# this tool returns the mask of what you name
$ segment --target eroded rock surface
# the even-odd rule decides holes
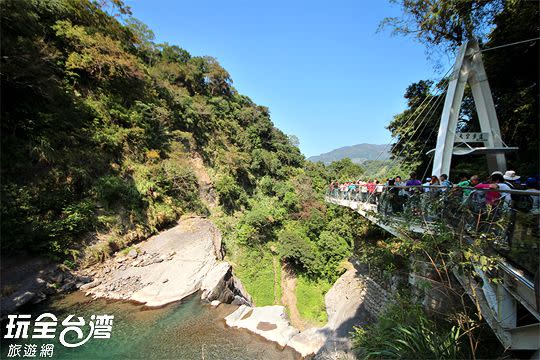
[[[225,318],[227,325],[247,329],[281,345],[291,347],[304,357],[316,354],[321,358],[351,358],[351,345],[348,335],[354,325],[360,325],[366,323],[370,318],[364,304],[366,289],[364,279],[358,274],[356,269],[351,265],[347,271],[340,277],[328,292],[325,297],[326,310],[328,314],[328,322],[324,327],[307,329],[301,332],[290,325],[283,306],[254,307],[242,306]]]
[[[120,255],[107,261],[92,271],[95,275],[93,281],[82,287],[87,293],[95,297],[136,301],[151,306],[161,306],[181,299],[197,291],[202,290],[202,298],[209,301],[216,300],[229,303],[239,299],[246,304],[250,304],[251,300],[237,279],[233,278],[231,265],[224,261],[221,246],[221,234],[211,221],[201,218],[192,218],[181,221],[178,225],[139,244],[125,256]]]
[[[225,318],[227,325],[231,327],[245,328],[264,337],[269,340],[275,342],[284,347],[294,335],[298,334],[298,330],[290,325],[283,306],[278,306],[250,307],[242,304],[238,309]]]

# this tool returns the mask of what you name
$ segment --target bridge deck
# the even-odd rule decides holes
[[[489,231],[496,231],[499,238],[498,243],[504,250],[499,252],[502,256],[498,264],[499,274],[502,274],[502,284],[497,285],[488,280],[489,276],[476,266],[476,269],[486,281],[480,283],[455,271],[454,274],[463,287],[480,305],[482,314],[503,345],[516,350],[533,350],[540,349],[540,320],[538,288],[534,287],[533,274],[538,265],[538,249],[539,241],[537,228],[540,212],[533,214],[532,229],[528,228],[530,223],[520,224],[516,215],[509,215],[511,233],[493,229],[487,226]],[[419,194],[399,200],[399,207],[390,200],[386,188],[384,193],[370,196],[359,193],[349,193],[335,192],[324,197],[327,202],[352,209],[370,221],[397,237],[409,236],[408,233],[425,234],[436,234],[439,228],[436,224],[442,214],[429,203],[447,202],[450,193],[445,194],[439,190],[436,194]],[[536,323],[517,327],[517,304],[521,305],[536,319]],[[522,267],[514,261],[516,257],[511,248],[519,247],[528,244],[527,252],[532,253],[532,258],[519,258],[525,263]],[[466,227],[472,233],[464,235],[469,237],[477,230],[485,230],[485,226],[479,229],[480,217],[472,220],[477,224],[476,228]],[[416,222],[402,216],[403,211],[418,214]],[[472,283],[483,291],[469,291]],[[456,220],[452,215],[447,221]],[[458,211],[465,211],[460,206]],[[518,255],[524,251],[517,251]],[[505,210],[511,213],[512,209]],[[501,219],[490,219],[496,221]],[[465,210],[470,211],[469,207]]]

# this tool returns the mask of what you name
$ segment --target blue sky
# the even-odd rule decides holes
[[[132,8],[133,16],[147,24],[155,33],[156,41],[179,45],[194,55],[214,56],[231,75],[236,89],[259,104],[269,107],[273,123],[286,133],[298,136],[301,150],[306,156],[316,155],[344,146],[362,143],[388,143],[391,137],[385,127],[394,116],[405,108],[403,93],[409,84],[420,79],[437,78],[442,74],[435,71],[433,61],[427,60],[424,47],[410,38],[391,36],[388,30],[377,33],[378,24],[386,16],[399,16],[400,9],[386,0],[352,0],[332,2],[310,1],[246,1],[242,0],[220,1],[129,0],[125,3]],[[443,63],[448,64],[449,59],[442,59]]]

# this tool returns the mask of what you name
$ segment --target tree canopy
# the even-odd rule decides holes
[[[539,62],[538,41],[511,45],[517,41],[539,38],[540,30],[537,20],[539,15],[538,5],[533,2],[516,0],[502,1],[413,1],[405,0],[400,2],[405,12],[402,18],[388,19],[382,24],[391,25],[396,33],[414,36],[428,46],[442,45],[446,50],[453,51],[466,40],[477,39],[482,43],[482,55],[493,96],[504,142],[511,146],[519,146],[519,152],[508,156],[508,167],[526,175],[533,175],[539,172],[538,148],[539,118],[538,66]],[[435,134],[432,130],[438,128],[442,105],[432,111],[422,112],[422,107],[436,102],[438,97],[445,97],[443,79],[439,85],[430,89],[431,80],[421,80],[410,85],[405,91],[408,107],[403,113],[396,115],[388,127],[397,142],[392,149],[393,156],[403,156],[406,162],[414,165],[420,173],[429,168],[430,159],[424,152],[435,147]],[[463,132],[479,130],[477,114],[470,89],[466,86],[458,127]],[[472,172],[483,173],[487,171],[485,160],[475,157],[454,157],[452,167],[459,175],[468,175]],[[422,120],[426,123],[415,130]],[[415,121],[416,114],[422,114]]]

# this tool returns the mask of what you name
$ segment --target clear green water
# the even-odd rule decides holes
[[[197,294],[183,301],[157,309],[152,309],[126,302],[113,302],[102,300],[90,301],[78,292],[33,309],[34,317],[45,312],[50,312],[56,315],[60,322],[68,315],[83,316],[87,322],[92,314],[115,315],[111,339],[91,339],[86,343],[77,348],[66,348],[59,343],[58,336],[63,328],[59,323],[54,341],[26,339],[17,343],[22,344],[38,344],[38,353],[36,359],[40,359],[39,348],[43,343],[55,343],[53,359],[227,359],[296,359],[300,357],[290,348],[281,349],[277,344],[269,342],[258,336],[243,330],[227,328],[222,318],[234,310],[234,306],[221,304],[217,309],[201,302]],[[6,339],[2,339],[1,357],[6,359],[9,343]],[[86,337],[88,328],[84,326]],[[2,333],[6,332],[4,323]]]

